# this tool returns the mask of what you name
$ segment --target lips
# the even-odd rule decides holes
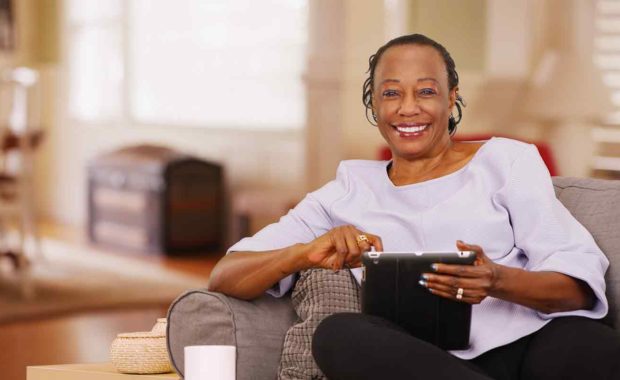
[[[395,125],[391,125],[401,134],[408,135],[415,135],[419,134],[425,130],[430,126],[430,123],[425,124],[421,123],[400,123]]]

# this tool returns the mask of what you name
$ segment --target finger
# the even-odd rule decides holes
[[[439,273],[453,276],[462,277],[477,278],[486,276],[486,271],[482,268],[477,266],[465,265],[461,265],[445,264],[437,263],[433,265],[434,273]]]
[[[445,290],[447,289],[428,288],[428,291],[435,295],[456,301],[464,302],[472,304],[478,304],[482,302],[487,296],[483,293],[479,292],[468,289],[462,289],[460,297],[458,291],[451,289]]]
[[[362,265],[361,254],[360,256],[354,257],[351,261],[346,264],[351,268],[361,267]]]
[[[474,251],[476,254],[476,260],[474,265],[479,265],[483,263],[487,260],[489,260],[484,251],[479,245],[470,244],[466,243],[461,240],[457,240],[456,244],[457,248],[457,249],[467,251]]]
[[[422,278],[421,284],[429,289],[432,289],[456,295],[459,288],[465,289],[464,290],[470,298],[476,298],[480,301],[488,296],[490,287],[489,282],[483,279],[483,280],[463,278],[457,278],[450,276],[444,276],[428,275]]]
[[[474,298],[463,295],[462,298],[458,299],[454,293],[445,292],[440,290],[430,289],[429,290],[432,294],[446,298],[455,301],[460,302],[471,303],[471,304],[475,303],[479,303],[476,298]]]
[[[423,274],[420,278],[428,284],[445,286],[447,287],[454,288],[462,287],[462,279],[458,277],[446,275],[428,274]]]
[[[347,254],[342,257],[341,267],[346,263],[348,263],[352,258],[361,255],[361,250],[359,245],[357,239],[358,234],[348,234],[345,239],[347,246]]]
[[[331,269],[338,270],[342,268],[342,264],[344,261],[344,259],[348,253],[348,247],[346,239],[343,234],[337,234],[334,238],[334,245],[336,249],[335,256],[332,261]]]
[[[447,294],[451,294],[453,298],[457,296],[458,292],[458,289],[462,289],[462,296],[467,297],[480,299],[484,298],[488,295],[484,290],[477,288],[471,288],[464,285],[456,287],[450,286],[444,284],[430,283],[427,282],[424,286],[430,290],[436,291]]]
[[[457,289],[459,289],[448,285],[436,283],[429,283],[427,282],[424,286],[430,291],[435,291],[447,294],[451,294],[453,298],[457,293]]]
[[[372,246],[370,242],[369,241],[365,241],[361,240],[363,241],[356,241],[358,248],[359,246],[360,253],[363,252],[370,251]]]
[[[433,287],[438,286],[443,286],[454,289],[460,288],[477,289],[485,289],[487,285],[487,281],[483,279],[466,278],[462,277],[430,275],[425,275],[423,278],[426,283]]]
[[[351,266],[352,263],[359,262],[361,263],[361,257],[363,252],[371,250],[370,249],[370,245],[368,244],[364,244],[360,243],[359,246],[359,252],[349,252],[345,260],[345,264]]]
[[[355,242],[354,245],[355,249],[350,249],[348,254],[345,260],[345,264],[355,260],[355,258],[360,256],[364,251],[370,251],[371,245],[371,239],[370,235],[354,227],[353,226],[351,232],[353,235],[351,240]]]
[[[377,251],[383,251],[383,247],[381,238],[379,236],[370,234],[366,234],[368,237],[371,244],[375,249]]]
[[[456,247],[460,250],[466,250],[473,251],[477,253],[481,253],[483,252],[482,248],[478,245],[465,243],[465,242],[461,240],[457,240],[456,243]]]

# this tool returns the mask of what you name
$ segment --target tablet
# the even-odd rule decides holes
[[[400,326],[413,335],[446,350],[455,350],[466,349],[469,345],[469,339],[471,319],[471,304],[449,299],[435,295],[419,284],[421,273],[433,273],[431,265],[437,263],[472,265],[475,259],[475,252],[469,251],[437,252],[381,252],[369,251],[362,254],[363,271],[361,299],[363,313],[379,316],[387,319]]]

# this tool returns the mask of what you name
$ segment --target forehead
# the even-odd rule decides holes
[[[407,79],[416,80],[420,78],[433,78],[441,84],[447,84],[447,70],[443,59],[439,52],[432,46],[408,44],[404,45],[393,46],[385,50],[377,65],[375,72],[375,83],[379,83],[386,79],[395,79],[403,81]]]

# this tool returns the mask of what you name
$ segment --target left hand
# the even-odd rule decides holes
[[[458,240],[456,246],[458,250],[465,251],[474,251],[476,254],[474,265],[456,265],[436,263],[434,273],[423,273],[422,279],[429,291],[434,294],[447,298],[473,304],[478,304],[488,296],[492,296],[496,286],[498,275],[500,265],[495,263],[485,255],[483,250],[480,246],[467,244]]]

